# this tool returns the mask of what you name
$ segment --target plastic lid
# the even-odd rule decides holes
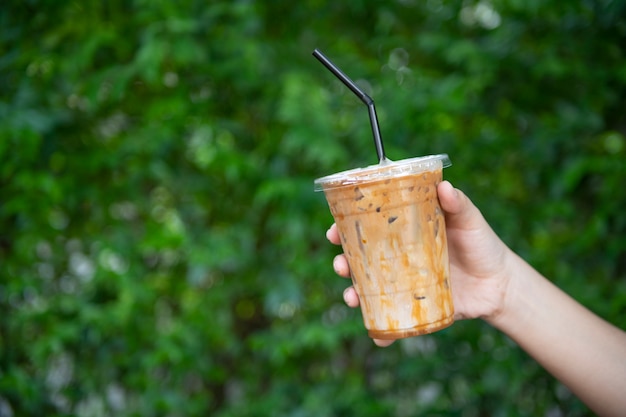
[[[447,154],[433,155],[406,159],[398,161],[388,161],[376,165],[344,171],[316,179],[314,182],[314,191],[320,191],[340,187],[352,185],[358,183],[369,182],[387,178],[408,175],[440,168],[445,168],[451,166],[451,162]]]

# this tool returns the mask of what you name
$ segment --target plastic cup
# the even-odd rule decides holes
[[[449,265],[445,219],[439,203],[436,187],[442,180],[443,168],[452,165],[447,155],[441,154],[385,163],[338,173],[315,180],[315,191],[323,191],[338,228],[343,250],[350,266],[352,282],[359,296],[364,323],[370,337],[378,339],[396,339],[431,333],[453,324],[454,309],[449,279]]]

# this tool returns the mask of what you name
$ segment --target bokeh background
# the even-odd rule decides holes
[[[330,263],[339,250],[323,237],[332,220],[322,195],[313,192],[312,180],[327,174],[377,162],[365,107],[310,54],[319,47],[375,99],[388,155],[394,159],[446,151],[454,162],[444,175],[473,199],[502,239],[548,277],[596,313],[623,328],[626,324],[626,9],[624,0],[406,0],[384,1],[122,0],[100,1],[4,0],[0,5],[0,416],[416,416],[589,416],[591,412],[507,338],[479,320],[458,322],[444,331],[377,349],[367,337],[358,312],[343,305],[342,292],[348,282],[335,276]]]

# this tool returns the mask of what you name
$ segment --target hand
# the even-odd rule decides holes
[[[463,192],[454,188],[447,180],[438,185],[438,195],[441,206],[445,214],[450,264],[450,275],[455,313],[455,319],[483,318],[488,321],[495,319],[504,308],[509,280],[507,269],[508,259],[511,252],[490,227],[480,212]],[[333,262],[333,267],[336,273],[344,277],[351,276],[348,263],[344,255],[338,255]],[[343,298],[349,307],[359,307],[359,297],[352,286],[344,291]],[[331,243],[341,244],[335,223],[325,234]],[[383,340],[373,340],[378,346],[388,346],[393,341]]]

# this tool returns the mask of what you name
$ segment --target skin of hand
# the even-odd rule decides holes
[[[480,212],[463,192],[455,188],[446,180],[438,185],[438,198],[445,215],[450,261],[450,277],[453,290],[453,300],[455,308],[455,319],[482,318],[486,320],[494,319],[503,309],[509,279],[505,268],[510,251],[490,227]],[[334,258],[333,267],[337,274],[346,278],[351,275],[346,257],[342,254]],[[343,291],[344,300],[349,307],[359,307],[359,298],[352,286]],[[334,223],[325,235],[332,244],[341,244],[336,225]],[[378,346],[389,346],[394,341],[382,340],[373,340]]]

